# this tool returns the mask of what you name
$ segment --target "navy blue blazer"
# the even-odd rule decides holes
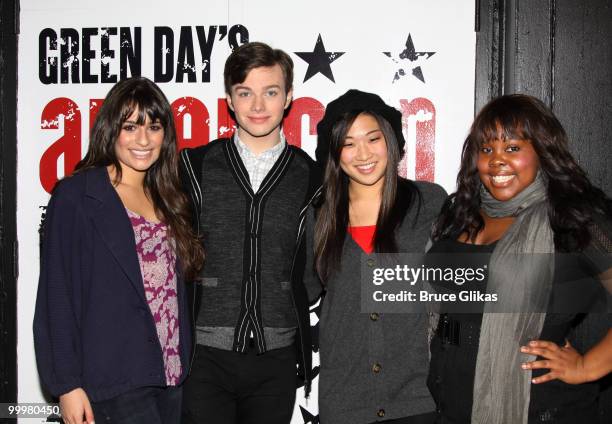
[[[153,318],[147,303],[137,254],[133,229],[124,207],[110,181],[106,168],[94,168],[64,179],[56,187],[48,205],[44,228],[41,268],[34,321],[34,340],[39,373],[43,384],[53,395],[58,396],[79,387],[83,388],[91,400],[98,401],[108,399],[138,387],[166,385],[162,353]],[[177,271],[180,351],[183,372],[181,383],[188,373],[192,343],[191,328],[185,284]]]

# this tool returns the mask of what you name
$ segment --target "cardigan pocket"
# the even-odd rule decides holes
[[[219,279],[215,277],[204,277],[203,279],[202,277],[201,283],[203,287],[212,288],[217,287],[219,283]]]

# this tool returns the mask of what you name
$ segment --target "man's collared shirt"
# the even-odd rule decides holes
[[[285,147],[286,141],[282,130],[280,133],[280,142],[269,149],[257,155],[250,151],[249,149],[240,139],[237,132],[235,133],[234,138],[235,143],[241,159],[248,173],[253,192],[257,192],[263,180],[279,157]]]

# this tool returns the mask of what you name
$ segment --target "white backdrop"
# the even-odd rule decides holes
[[[226,133],[231,126],[223,99],[223,65],[232,48],[246,41],[263,41],[288,52],[295,62],[294,103],[284,126],[288,139],[314,156],[317,122],[322,116],[325,104],[350,88],[374,92],[403,112],[407,149],[406,159],[400,167],[400,175],[434,181],[453,191],[462,143],[473,117],[475,57],[474,0],[335,1],[319,0],[277,2],[272,0],[134,1],[21,0],[18,69],[18,212],[19,268],[18,291],[18,398],[20,402],[43,402],[36,369],[31,329],[38,276],[38,229],[42,211],[53,183],[69,171],[87,150],[87,135],[94,115],[115,78],[140,74],[157,81],[174,106],[182,146],[197,146]],[[316,382],[310,399],[306,403],[300,388],[293,423],[317,423]],[[311,315],[313,326],[319,321],[314,311]],[[314,366],[319,364],[315,353]]]

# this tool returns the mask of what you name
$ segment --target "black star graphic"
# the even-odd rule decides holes
[[[391,58],[395,63],[400,63],[400,61],[407,60],[410,62],[408,68],[412,67],[411,69],[412,75],[424,83],[425,81],[421,67],[417,65],[415,66],[414,62],[418,62],[420,58],[425,56],[425,60],[428,59],[436,53],[434,52],[416,52],[410,33],[404,47],[407,47],[398,55],[398,59],[394,58],[390,52],[384,52],[382,53]],[[406,75],[406,69],[402,67],[395,73],[393,81],[394,82]]]
[[[320,366],[316,365],[313,369],[312,367],[312,380],[313,380],[318,377],[318,376],[320,372]],[[304,387],[304,379],[300,378],[295,379],[297,380],[296,389],[298,389]],[[300,366],[298,372],[301,376],[302,374],[302,369]]]
[[[320,366],[316,365],[312,370],[312,378],[314,379],[319,376],[320,370]]]
[[[320,423],[318,415],[317,416],[313,415],[307,410],[300,405],[300,408],[301,412],[304,422],[304,424],[318,424]]]
[[[319,320],[315,325],[311,324],[311,328],[312,350],[317,353],[319,349]],[[315,306],[310,306],[309,313],[315,313],[318,318],[320,318],[321,312],[321,307],[324,295],[321,296],[319,303]]]
[[[344,54],[344,52],[326,52],[322,39],[319,33],[313,52],[293,52],[307,63],[308,63],[307,71],[303,83],[318,73],[322,74],[330,80],[335,83],[330,64]]]

